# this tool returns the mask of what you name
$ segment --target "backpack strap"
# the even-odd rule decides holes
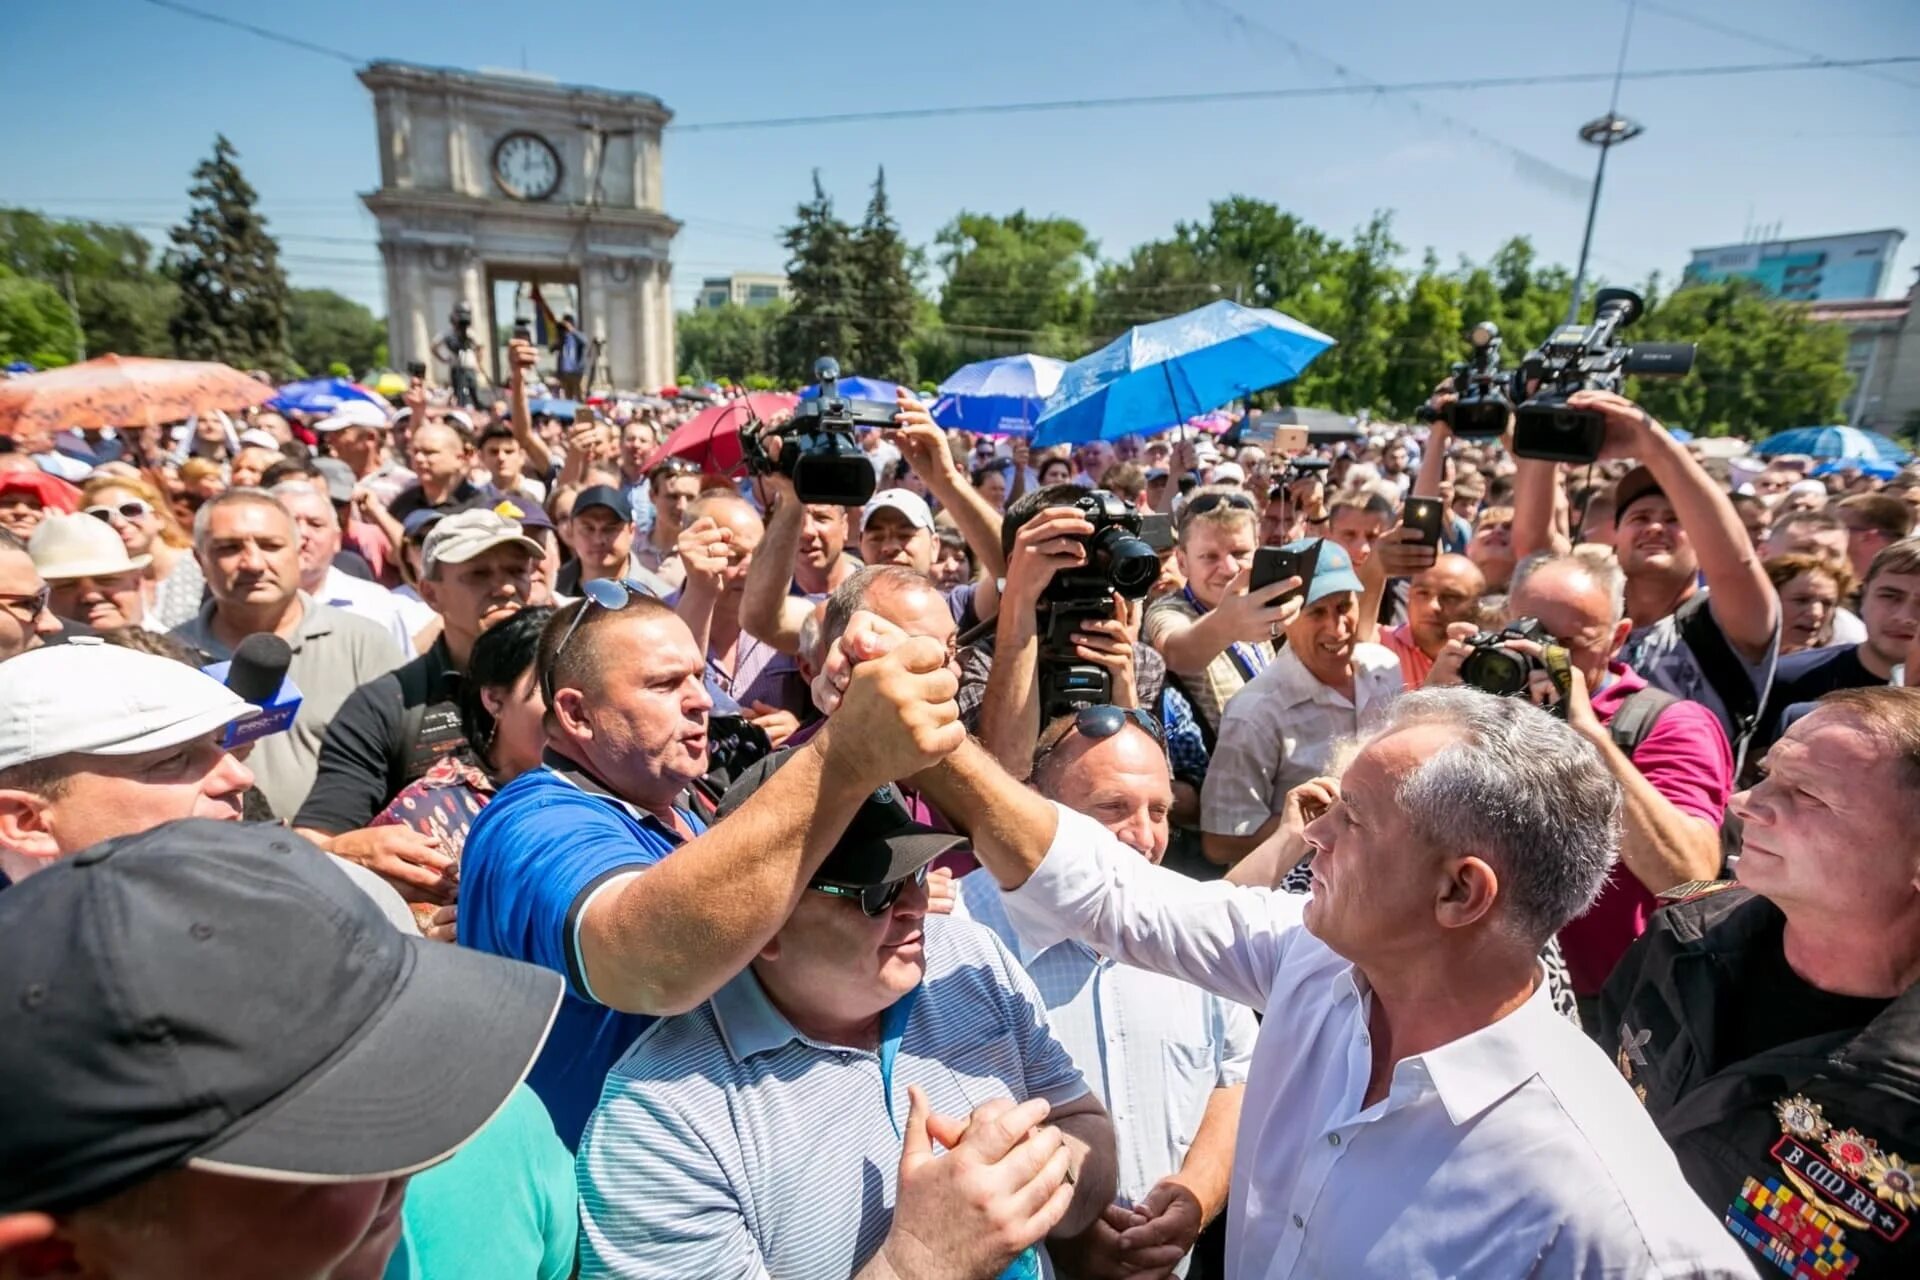
[[[1621,752],[1631,758],[1637,748],[1651,732],[1658,718],[1666,709],[1683,700],[1666,691],[1650,687],[1636,691],[1627,697],[1608,724],[1611,739]]]
[[[1683,603],[1674,615],[1680,635],[1692,652],[1704,677],[1725,706],[1735,730],[1732,744],[1737,764],[1759,721],[1761,702],[1747,673],[1747,665],[1735,652],[1711,614],[1708,597],[1702,592]]]

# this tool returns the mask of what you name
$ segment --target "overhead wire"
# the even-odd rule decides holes
[[[1637,0],[1642,7],[1670,18],[1696,27],[1777,51],[1817,58],[1827,56],[1817,51],[1704,17],[1655,0]],[[1920,82],[1873,69],[1860,69],[1857,74],[1909,88],[1920,88]]]

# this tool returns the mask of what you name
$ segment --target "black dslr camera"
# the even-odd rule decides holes
[[[1043,718],[1048,720],[1086,706],[1109,703],[1112,695],[1111,676],[1104,667],[1082,661],[1074,651],[1073,634],[1083,622],[1114,617],[1113,593],[1132,599],[1145,598],[1160,574],[1160,559],[1151,545],[1141,537],[1142,520],[1131,504],[1109,491],[1098,490],[1078,498],[1073,505],[1093,527],[1093,533],[1085,539],[1086,565],[1056,573],[1039,601],[1040,641],[1038,672]]]
[[[1472,652],[1462,661],[1460,674],[1464,684],[1501,697],[1526,697],[1531,675],[1536,670],[1547,672],[1563,699],[1570,685],[1569,655],[1536,619],[1528,617],[1514,620],[1499,632],[1479,632],[1466,641]],[[1511,640],[1530,640],[1543,648],[1543,658],[1538,659],[1506,647]],[[1555,714],[1563,714],[1561,701],[1556,700],[1551,709]]]
[[[782,473],[791,479],[800,502],[850,506],[863,505],[875,491],[875,472],[854,433],[859,428],[892,429],[897,406],[877,401],[842,397],[836,393],[840,371],[836,359],[823,356],[814,367],[820,395],[799,405],[790,421],[778,429],[779,455],[770,454],[762,439],[763,428],[753,425],[741,431],[742,450],[749,470],[756,474]]]
[[[1590,389],[1620,392],[1626,376],[1683,376],[1693,368],[1694,343],[1652,343],[1630,346],[1620,341],[1617,332],[1632,324],[1644,311],[1644,300],[1631,290],[1609,288],[1598,291],[1592,325],[1561,325],[1541,346],[1527,355],[1515,380],[1518,388],[1538,387],[1516,410],[1514,453],[1521,457],[1579,464],[1595,462],[1604,442],[1604,419],[1594,411],[1569,408],[1566,401],[1574,392]]]
[[[1501,340],[1497,326],[1488,320],[1476,326],[1469,336],[1474,349],[1471,359],[1450,365],[1450,380],[1456,399],[1437,414],[1430,406],[1422,405],[1415,412],[1416,420],[1430,423],[1440,416],[1455,436],[1468,439],[1495,439],[1504,433],[1513,403],[1508,391],[1508,380],[1501,368]]]

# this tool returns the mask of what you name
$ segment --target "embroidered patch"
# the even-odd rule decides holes
[[[1774,1103],[1774,1110],[1783,1132],[1806,1141],[1818,1141],[1828,1131],[1829,1123],[1824,1117],[1821,1106],[1802,1095],[1797,1094]]]
[[[1849,1128],[1842,1130],[1829,1130],[1822,1148],[1834,1166],[1842,1172],[1851,1176],[1858,1177],[1865,1173],[1868,1163],[1877,1153],[1877,1142],[1862,1135],[1855,1129]]]
[[[1853,1273],[1860,1257],[1846,1246],[1845,1230],[1826,1212],[1774,1177],[1761,1181],[1749,1176],[1722,1219],[1732,1234],[1796,1280],[1839,1280]]]
[[[1916,1169],[1897,1154],[1875,1150],[1867,1160],[1866,1178],[1878,1197],[1903,1210],[1911,1210],[1920,1199],[1920,1190],[1917,1186],[1920,1176],[1916,1174]]]
[[[1636,1032],[1623,1020],[1620,1025],[1618,1036],[1619,1043],[1616,1055],[1617,1066],[1625,1079],[1631,1083],[1635,1079],[1633,1067],[1647,1065],[1648,1060],[1644,1051],[1652,1033],[1648,1028]]]
[[[1780,1163],[1783,1173],[1802,1195],[1844,1223],[1866,1228],[1890,1242],[1902,1238],[1909,1225],[1908,1218],[1885,1203],[1864,1185],[1834,1168],[1820,1152],[1789,1135],[1779,1139],[1769,1153]]]

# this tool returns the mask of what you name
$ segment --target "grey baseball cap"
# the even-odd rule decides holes
[[[95,845],[0,892],[0,1120],[0,1213],[34,1210],[57,1213],[98,1201],[162,1171],[184,1167],[264,1180],[323,1184],[399,1177],[432,1165],[457,1150],[499,1110],[530,1069],[557,1012],[563,981],[553,971],[398,932],[328,856],[283,828],[189,819]]]

